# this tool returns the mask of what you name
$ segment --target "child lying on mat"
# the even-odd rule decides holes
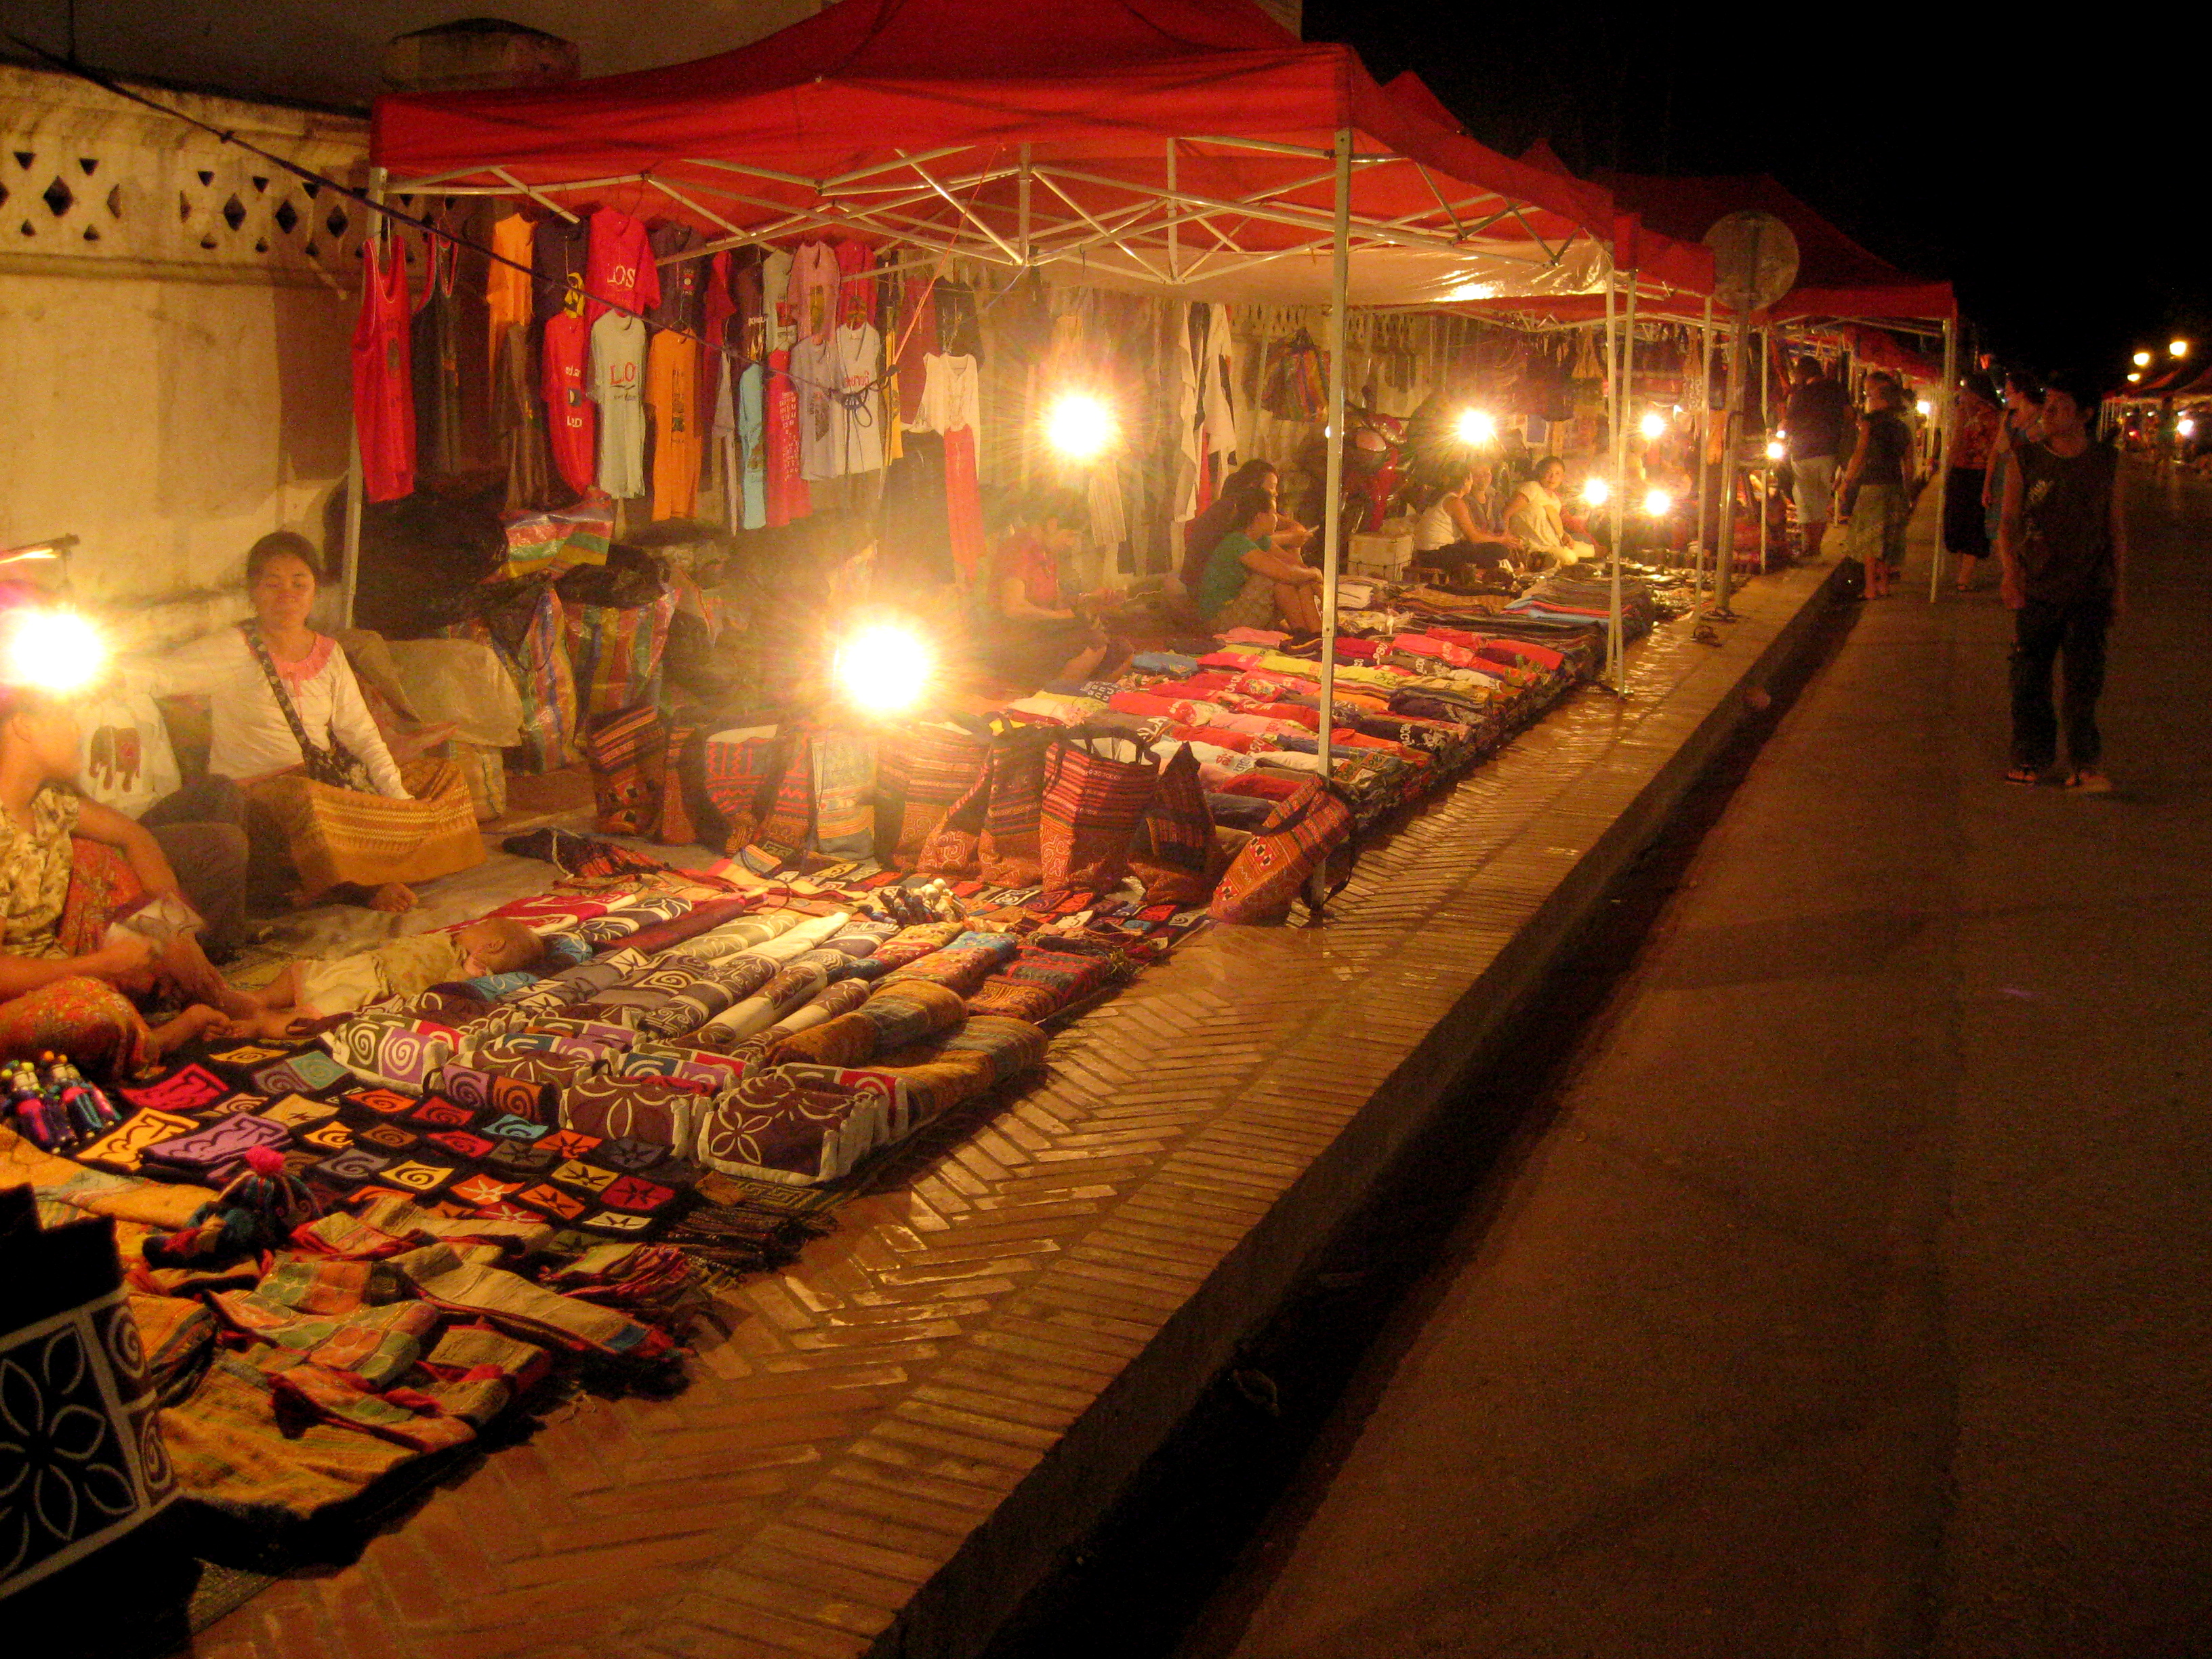
[[[530,969],[547,957],[546,941],[519,921],[507,917],[488,917],[455,930],[425,933],[391,941],[373,950],[336,958],[289,963],[261,994],[265,1011],[259,1028],[261,1036],[282,1036],[297,1022],[331,1018],[393,997],[416,994],[436,984]]]

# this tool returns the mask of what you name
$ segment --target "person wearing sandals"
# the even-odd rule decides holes
[[[356,896],[377,910],[404,912],[417,902],[410,884],[472,867],[487,857],[465,780],[452,761],[395,761],[374,722],[343,650],[307,623],[319,581],[315,550],[304,537],[283,531],[261,538],[246,557],[246,586],[255,618],[182,647],[131,676],[155,693],[208,693],[213,725],[210,775],[234,780],[242,796],[253,879],[260,888],[290,881],[292,903]]]
[[[1911,513],[1910,476],[1912,436],[1900,412],[1904,404],[1902,389],[1894,378],[1877,371],[1866,378],[1867,418],[1860,425],[1857,445],[1838,487],[1837,521],[1849,527],[1848,554],[1861,559],[1865,571],[1865,593],[1869,599],[1891,594],[1904,558],[1905,533]]]
[[[2041,441],[2016,444],[2004,482],[1998,541],[2003,602],[2014,612],[2015,641],[2009,661],[2013,742],[2007,781],[2032,786],[2053,767],[2063,723],[2069,765],[2060,781],[2069,789],[2101,794],[2112,787],[2104,770],[2096,707],[2105,678],[2107,630],[2124,609],[2128,540],[2114,450],[2093,440],[2086,423],[2105,390],[2088,374],[2058,374],[2049,379],[2042,406]],[[2053,709],[2052,673],[2063,665],[2062,706]]]

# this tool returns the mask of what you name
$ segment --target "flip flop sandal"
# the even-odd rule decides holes
[[[2074,771],[2068,774],[2062,787],[2070,792],[2090,794],[2106,794],[2112,792],[2113,787],[2111,778],[2100,773]]]
[[[2003,774],[2003,781],[2009,784],[2023,787],[2033,787],[2038,783],[2039,775],[2035,770],[2023,768],[2011,768]]]

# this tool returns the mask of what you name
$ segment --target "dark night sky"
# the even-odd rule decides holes
[[[2184,112],[2195,77],[2172,60],[2197,55],[2141,8],[1978,9],[1972,23],[1942,5],[1786,7],[1742,14],[1661,1],[1631,11],[1540,3],[1467,13],[1395,0],[1306,0],[1305,36],[1352,44],[1379,79],[1408,68],[1421,75],[1480,139],[1511,155],[1543,135],[1572,167],[1675,173],[1769,172],[1870,249],[1914,274],[1951,278],[1986,343],[2043,367],[2083,362],[2118,374],[2132,346],[2202,331],[2212,314],[2200,212],[2203,150]]]

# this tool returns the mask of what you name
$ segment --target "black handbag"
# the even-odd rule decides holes
[[[332,733],[330,748],[319,747],[309,738],[295,703],[268,651],[257,623],[244,623],[240,628],[301,749],[306,772],[313,781],[332,787],[373,794],[380,792],[365,763]]]

